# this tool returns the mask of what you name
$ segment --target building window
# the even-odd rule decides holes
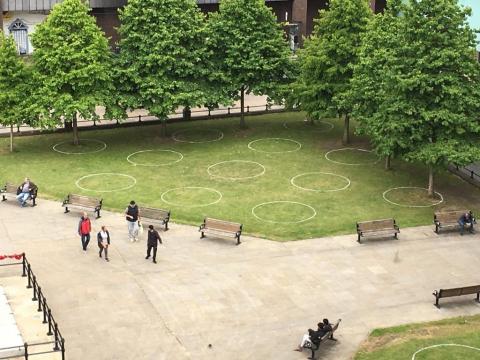
[[[21,20],[17,18],[14,22],[12,22],[8,28],[10,33],[13,37],[15,41],[19,54],[24,55],[28,53],[28,26]]]

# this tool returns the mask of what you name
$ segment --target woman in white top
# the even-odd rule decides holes
[[[97,238],[99,250],[99,256],[101,259],[102,255],[103,250],[105,253],[105,260],[109,262],[108,255],[108,248],[110,244],[110,237],[109,232],[104,225],[103,227],[102,225],[100,233],[98,231]]]

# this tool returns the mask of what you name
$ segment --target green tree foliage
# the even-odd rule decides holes
[[[194,0],[131,0],[120,14],[122,24],[119,30],[121,38],[119,62],[120,70],[117,77],[117,87],[121,94],[121,103],[124,108],[145,108],[153,115],[164,121],[166,126],[167,116],[176,110],[179,106],[190,107],[201,105],[209,101],[205,93],[205,70],[204,61],[206,56],[205,43],[205,24],[204,17]]]
[[[384,14],[378,14],[373,17],[362,36],[358,62],[355,66],[348,97],[353,109],[352,114],[358,123],[357,133],[369,135],[372,144],[378,156],[384,156],[386,160],[385,165],[386,169],[390,169],[390,159],[403,153],[409,148],[409,138],[406,134],[405,129],[409,128],[409,121],[396,111],[396,99],[392,97],[391,93],[396,85],[394,77],[400,67],[406,66],[400,60],[398,52],[398,39],[401,35],[398,16],[400,0],[392,0]],[[399,135],[392,136],[393,132]]]
[[[354,67],[358,60],[358,55],[361,43],[361,38],[366,29],[368,21],[372,15],[367,0],[331,0],[329,9],[320,11],[319,17],[316,21],[312,36],[304,41],[304,49],[298,52],[299,56],[298,63],[300,67],[300,75],[294,85],[293,97],[303,110],[307,112],[307,116],[316,119],[327,116],[345,116],[345,124],[343,142],[349,143],[349,120],[352,107],[348,97],[349,89]]]
[[[25,114],[24,110],[26,106],[25,101],[28,97],[28,88],[30,74],[17,52],[16,46],[12,37],[6,37],[0,30],[0,124],[10,127],[10,151],[13,152],[13,127],[18,124],[22,124]]]
[[[240,126],[246,128],[244,116],[244,95],[251,93],[258,95],[268,95],[271,99],[280,100],[281,96],[281,88],[291,77],[291,54],[282,29],[271,10],[266,6],[264,0],[223,0],[220,4],[220,12],[211,14],[208,21],[208,34],[209,66],[212,70],[210,80],[218,84],[231,100],[241,100],[241,117]]]
[[[452,163],[462,166],[480,159],[480,151],[478,145],[480,102],[480,67],[475,58],[475,32],[468,26],[467,19],[470,9],[461,8],[455,0],[411,0],[401,7],[401,15],[397,17],[395,36],[375,50],[384,54],[383,62],[376,71],[368,71],[368,66],[357,68],[356,76],[371,94],[378,94],[379,98],[370,109],[372,118],[366,122],[366,128],[379,152],[383,148],[395,153],[400,147],[404,158],[410,161],[418,161],[427,165],[429,169],[428,191],[432,197],[434,192],[433,181],[434,170]],[[364,58],[361,63],[368,64],[372,59],[365,47],[363,52]],[[364,98],[358,106],[365,110],[368,99]],[[390,56],[386,56],[394,42],[397,47]],[[359,91],[365,91],[362,87],[354,86]],[[360,110],[359,112],[368,115],[368,111]],[[394,142],[389,138],[395,137]]]
[[[35,106],[42,112],[38,115],[50,126],[55,126],[63,120],[72,122],[74,139],[74,144],[78,145],[77,115],[88,120],[99,119],[95,110],[96,106],[111,104],[113,88],[112,73],[112,57],[105,35],[96,24],[95,19],[89,15],[89,10],[84,1],[80,0],[65,0],[61,3],[56,5],[45,21],[38,26],[32,37],[32,43],[35,49],[33,54],[34,66],[39,82],[38,91],[35,95]]]

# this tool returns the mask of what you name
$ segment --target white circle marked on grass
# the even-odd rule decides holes
[[[333,173],[321,172],[306,172],[308,173],[304,173],[297,175],[290,180],[291,184],[296,187],[302,190],[308,191],[323,192],[332,192],[341,191],[346,189],[351,185],[351,181],[347,177]],[[346,185],[342,187],[328,190],[316,189],[308,188],[300,186],[296,184],[295,185],[295,180],[300,177],[307,175],[311,175],[312,174],[316,174],[329,175],[334,176],[340,178],[346,182]]]
[[[64,144],[68,143],[68,141],[64,141],[53,145],[52,149],[56,152],[63,154],[72,155],[81,155],[85,154],[96,153],[104,150],[107,148],[107,144],[104,141],[92,139],[82,139],[78,142],[82,143],[83,142],[93,142],[101,144],[102,146],[100,149],[92,151],[82,152],[68,152],[60,150],[56,147],[58,147]]]
[[[82,190],[87,191],[102,193],[121,191],[129,189],[136,185],[137,181],[134,177],[129,175],[118,173],[92,173],[94,174],[90,174],[80,177],[75,183],[75,185]],[[107,190],[96,190],[83,187],[80,184],[80,182],[88,178],[89,178],[97,176],[111,176],[111,175],[123,177],[127,178],[131,180],[132,180],[132,184],[129,185],[122,188]]]
[[[257,139],[252,141],[248,144],[248,148],[254,151],[258,151],[258,152],[274,154],[285,153],[289,153],[297,151],[302,147],[301,143],[295,140],[283,138],[260,138],[262,139]],[[266,140],[280,140],[292,142],[296,144],[296,148],[292,150],[280,151],[265,151],[256,149],[251,145],[259,141],[264,141]]]
[[[334,129],[334,124],[328,121],[322,120],[317,120],[314,122],[316,122],[327,125],[327,127],[323,129],[317,128],[315,128],[315,126],[304,124],[310,121],[305,120],[303,121],[305,128],[303,129],[312,130],[318,132],[328,132]],[[288,126],[288,122],[284,122],[282,126],[286,129],[292,129]]]
[[[370,161],[362,163],[347,163],[333,160],[329,158],[329,155],[334,152],[349,150],[354,150],[363,152],[368,153],[373,153],[373,151],[371,150],[362,149],[358,148],[353,148],[348,147],[344,148],[334,149],[329,151],[325,154],[325,158],[329,161],[333,163],[344,165],[354,166],[358,166],[377,163],[380,159],[378,157],[378,159],[374,161]]]
[[[478,351],[480,352],[480,348],[475,347],[466,345],[458,344],[450,343],[452,344],[438,344],[422,348],[416,351],[412,356],[411,360],[416,360],[416,355],[420,353],[421,352],[436,348],[443,347],[457,347],[466,348],[471,350]]]
[[[223,197],[222,193],[217,190],[211,188],[203,187],[197,187],[192,186],[188,187],[181,187],[170,189],[161,194],[161,200],[166,203],[175,206],[187,207],[191,208],[196,207],[203,207],[215,204],[219,202],[222,198]],[[176,203],[166,200],[165,199],[165,195],[169,193],[170,192],[177,190],[181,190],[184,189],[203,189],[217,194],[218,195],[218,199],[212,202],[205,204],[189,205],[185,205]]]
[[[382,195],[384,200],[394,205],[402,207],[415,208],[425,208],[434,206],[438,205],[444,201],[443,195],[440,193],[435,191],[435,194],[439,196],[440,200],[435,203],[428,205],[412,205],[400,204],[392,201],[387,198],[385,195],[391,191],[399,189],[419,189],[423,190],[428,191],[428,189],[419,187],[393,187],[395,188],[386,189],[388,190],[384,191]]]
[[[251,212],[254,217],[261,221],[271,223],[292,224],[301,223],[310,220],[316,216],[317,214],[316,210],[311,206],[303,203],[292,201],[272,201],[270,202],[265,202],[257,205],[252,208]],[[276,204],[277,203],[284,203],[295,204],[300,205],[306,207],[312,211],[312,215],[310,217],[296,221],[276,221],[264,219],[259,216],[255,213],[255,210],[259,207],[266,205],[272,204]]]
[[[220,162],[210,165],[207,169],[208,174],[213,177],[223,179],[236,181],[237,180],[252,179],[261,176],[265,174],[266,170],[265,166],[259,163],[254,161],[242,160],[231,160],[227,161],[224,161]],[[258,166],[262,168],[261,172],[252,176],[234,177],[229,177],[225,176],[215,175],[211,173],[211,169],[214,167],[226,163],[250,163]]]
[[[185,132],[190,132],[194,131],[199,128],[194,128],[196,129],[188,129],[180,130],[172,134],[172,138],[174,141],[187,143],[196,144],[214,142],[222,140],[224,136],[224,134],[222,131],[214,129],[198,129],[200,130],[208,132],[213,132],[218,133],[218,137],[214,139],[210,140],[191,141],[187,140],[183,140],[178,138],[178,135]]]
[[[184,156],[183,155],[182,153],[176,151],[170,150],[155,150],[151,149],[153,150],[143,150],[135,152],[127,156],[127,161],[135,166],[140,166],[153,167],[171,165],[176,163],[182,160]],[[180,156],[177,160],[174,160],[167,163],[153,164],[143,163],[139,163],[132,160],[130,158],[135,155],[141,153],[145,153],[148,152],[166,152],[175,154]]]

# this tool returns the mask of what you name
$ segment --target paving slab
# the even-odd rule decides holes
[[[341,318],[342,322],[337,333],[338,342],[324,343],[318,355],[323,359],[350,359],[361,342],[373,328],[480,313],[480,305],[466,297],[443,301],[440,310],[433,306],[432,291],[441,287],[470,285],[478,282],[477,265],[480,254],[479,234],[460,236],[454,231],[436,235],[431,226],[402,229],[399,240],[379,239],[357,244],[355,234],[283,243],[245,236],[240,246],[235,246],[232,239],[200,239],[197,227],[172,223],[170,231],[161,233],[165,244],[158,249],[157,265],[145,259],[146,243],[144,237],[137,243],[129,243],[124,217],[120,214],[104,211],[101,219],[92,220],[94,233],[87,252],[82,251],[79,238],[76,232],[80,214],[73,212],[64,215],[60,203],[40,199],[36,208],[20,208],[13,202],[0,203],[0,252],[11,253],[25,251],[53,310],[66,340],[67,358],[72,359],[305,359],[308,354],[293,351],[304,332],[325,317],[334,320]],[[99,258],[95,234],[105,224],[110,230],[112,241],[109,251],[110,263]]]

